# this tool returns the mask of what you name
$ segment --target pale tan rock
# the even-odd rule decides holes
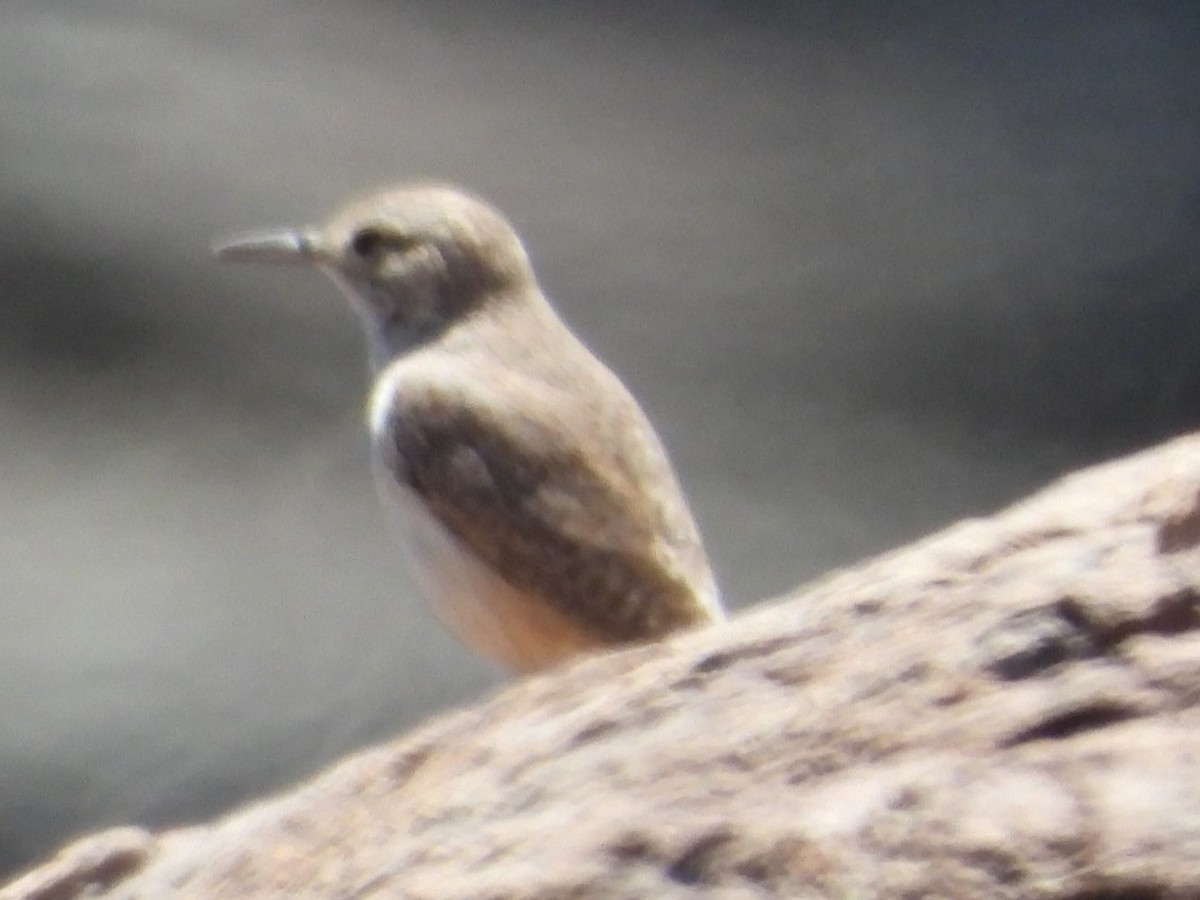
[[[994,518],[964,522],[916,545],[830,577],[786,600],[761,606],[721,628],[590,660],[516,684],[478,707],[443,717],[393,744],[356,755],[305,785],[208,825],[151,837],[127,831],[116,868],[95,864],[112,832],[86,839],[0,892],[0,898],[323,897],[546,898],[814,896],[1080,898],[1200,897],[1200,437],[1190,437],[1071,477]]]
[[[125,827],[111,829],[90,835],[64,847],[48,862],[7,886],[0,894],[1,898],[18,897],[28,900],[64,900],[68,898],[86,896],[104,890],[144,866],[155,840],[150,833],[140,828]]]

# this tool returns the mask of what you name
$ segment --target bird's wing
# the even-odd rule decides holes
[[[517,378],[486,385],[440,381],[396,392],[382,436],[396,453],[395,477],[421,497],[430,513],[454,536],[506,582],[549,603],[569,619],[613,642],[656,636],[709,618],[706,595],[711,581],[695,529],[656,439],[651,438],[653,465],[624,452],[616,435],[627,433],[628,423],[594,421],[585,434],[570,425],[580,421],[579,409],[564,413],[562,396],[548,397],[544,386],[525,391]],[[709,584],[697,584],[696,558]],[[634,428],[649,428],[638,413]],[[666,484],[649,477],[665,473]]]

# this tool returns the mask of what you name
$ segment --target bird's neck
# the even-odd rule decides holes
[[[359,318],[368,347],[369,362],[374,373],[378,374],[394,360],[437,338],[446,327],[445,320],[431,316],[420,317],[415,323],[399,315],[391,316],[381,315],[380,309],[391,308],[391,303],[373,303],[366,287],[349,280],[334,268],[325,268],[325,272],[344,295]]]
[[[497,356],[508,354],[526,355],[526,341],[538,342],[547,330],[561,330],[563,325],[536,287],[513,297],[498,294],[487,298],[450,321],[434,320],[415,325],[380,317],[360,306],[358,310],[368,344],[369,361],[373,372],[377,374],[401,357],[433,344],[456,353],[486,353]]]
[[[394,360],[434,340],[445,328],[443,322],[419,327],[406,326],[400,323],[383,319],[369,311],[359,310],[359,315],[367,342],[369,360],[372,371],[377,374],[389,365]]]

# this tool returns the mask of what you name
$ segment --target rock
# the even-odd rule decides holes
[[[4,889],[2,897],[14,896],[34,900],[64,900],[68,898],[85,896],[90,891],[99,891],[111,886],[142,867],[146,862],[154,841],[149,832],[138,828],[115,828],[88,836],[64,848],[49,862]]]
[[[202,826],[158,834],[124,830],[84,839],[1,891],[0,898],[324,897],[537,898],[755,896],[1163,898],[1200,896],[1200,441],[1197,435],[1075,475],[991,519],[971,521],[754,610],[723,627],[588,660],[515,684],[476,708],[443,716],[395,743],[358,754],[295,790]]]

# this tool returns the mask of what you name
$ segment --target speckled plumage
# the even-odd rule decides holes
[[[723,618],[720,603],[700,537],[664,450],[648,420],[624,386],[566,327],[543,296],[516,232],[494,208],[454,188],[414,185],[349,205],[322,228],[251,236],[217,249],[220,256],[234,260],[312,263],[331,275],[363,320],[376,374],[369,407],[373,452],[381,496],[400,526],[420,584],[435,613],[461,640],[482,654],[518,671],[538,670],[587,649],[647,640]]]

